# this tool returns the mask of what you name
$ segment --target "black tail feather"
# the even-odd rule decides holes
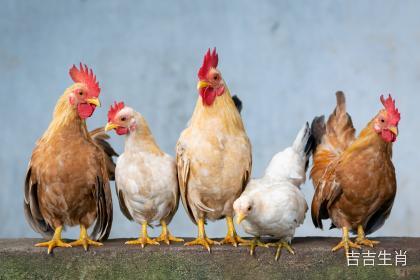
[[[237,95],[235,95],[232,97],[234,104],[235,102],[235,107],[236,107],[239,113],[241,113],[242,109],[242,102]]]

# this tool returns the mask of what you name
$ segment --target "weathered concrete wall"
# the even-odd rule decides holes
[[[124,245],[125,240],[119,239],[107,241],[102,248],[91,248],[88,252],[84,252],[80,247],[67,249],[56,248],[53,255],[47,255],[45,249],[32,247],[34,243],[40,241],[35,239],[6,239],[0,240],[0,279],[161,279],[299,279],[420,279],[420,238],[378,238],[382,242],[376,249],[370,249],[378,254],[382,250],[393,253],[395,249],[406,251],[407,263],[405,267],[395,266],[393,256],[391,266],[378,266],[378,259],[376,266],[364,267],[361,258],[357,267],[348,267],[343,252],[332,253],[330,248],[340,240],[336,238],[321,238],[295,238],[293,245],[297,255],[283,252],[278,262],[274,261],[275,248],[257,248],[254,256],[248,255],[248,249],[243,247],[235,248],[228,246],[214,246],[211,254],[199,247],[186,247],[181,244],[169,246],[163,245],[143,248]]]

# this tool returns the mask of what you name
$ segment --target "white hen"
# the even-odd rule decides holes
[[[289,245],[295,233],[295,229],[303,223],[308,207],[303,194],[300,189],[300,185],[304,183],[306,178],[306,171],[313,144],[313,139],[310,132],[309,124],[307,123],[299,132],[292,146],[276,154],[272,159],[267,168],[263,177],[258,179],[252,179],[248,184],[245,190],[242,194],[234,203],[234,209],[237,216],[237,222],[242,224],[245,231],[255,237],[253,240],[245,244],[251,246],[251,256],[256,246],[264,246],[273,245],[277,246],[276,260],[279,258],[282,247],[288,248],[289,252],[294,253],[293,249]],[[279,240],[279,242],[274,244],[264,244],[258,239],[263,236],[269,236]]]
[[[128,107],[121,102],[112,107],[108,114],[108,123],[105,130],[114,129],[118,135],[126,135],[125,146],[124,153],[120,155],[117,161],[115,173],[116,175],[116,188],[121,210],[128,219],[133,220],[142,225],[142,231],[139,239],[126,242],[126,244],[139,244],[143,247],[147,244],[159,245],[158,241],[162,241],[168,244],[172,241],[183,241],[183,240],[172,236],[168,231],[167,226],[171,220],[177,209],[179,200],[179,191],[175,159],[160,150],[155,141],[145,120],[141,114]],[[162,233],[157,239],[149,239],[147,232],[147,225],[160,223],[162,227]]]

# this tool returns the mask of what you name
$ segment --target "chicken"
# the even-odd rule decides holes
[[[93,114],[96,107],[100,105],[98,97],[100,92],[99,85],[93,72],[85,65],[80,64],[80,70],[73,66],[69,73],[75,83],[67,89],[58,101],[54,111],[53,119],[45,133],[38,141],[33,151],[26,177],[24,192],[24,209],[26,218],[31,227],[46,238],[53,237],[50,241],[37,244],[34,246],[47,247],[50,254],[54,247],[60,247],[83,246],[86,251],[90,245],[99,246],[103,244],[93,240],[106,240],[109,235],[112,223],[112,204],[109,180],[113,178],[114,166],[112,156],[116,154],[112,148],[106,141],[107,137],[101,128],[89,133],[87,129],[85,120]],[[71,243],[62,242],[61,234],[65,225],[71,226],[80,225],[80,239]],[[90,238],[87,233],[87,229],[97,220]]]
[[[134,220],[142,226],[141,236],[137,239],[125,243],[134,245],[138,244],[143,247],[148,244],[157,245],[162,241],[169,245],[171,241],[179,242],[184,240],[172,236],[167,227],[177,210],[179,201],[179,190],[176,169],[176,163],[174,159],[160,150],[143,116],[121,102],[111,107],[108,113],[108,123],[104,130],[114,129],[118,135],[126,135],[124,153],[118,158],[116,168],[116,186],[121,212],[130,220]],[[162,234],[154,240],[148,237],[147,226],[159,222],[162,227]]]
[[[315,189],[311,208],[312,220],[316,227],[323,228],[322,219],[331,219],[332,223],[331,227],[341,228],[343,233],[342,241],[331,250],[335,251],[343,247],[347,255],[349,248],[360,248],[363,244],[371,247],[380,242],[368,240],[366,236],[381,227],[390,214],[396,192],[396,179],[394,166],[391,160],[392,154],[392,144],[397,139],[400,114],[391,95],[386,100],[383,96],[379,97],[384,107],[367,125],[356,139],[352,121],[346,110],[345,97],[342,92],[337,92],[337,106],[325,125],[323,116],[315,118],[312,125],[312,130],[317,146],[314,151],[311,175]],[[357,233],[357,237],[353,243],[349,238],[349,231]]]
[[[299,132],[291,147],[285,149],[275,155],[269,164],[262,178],[251,180],[242,194],[234,203],[233,207],[236,214],[238,224],[242,224],[244,231],[256,237],[245,245],[250,245],[250,254],[253,255],[256,246],[263,246],[272,245],[277,246],[277,251],[274,259],[278,260],[282,247],[286,248],[290,253],[294,254],[293,249],[289,245],[295,233],[295,229],[303,223],[308,207],[300,187],[306,180],[306,171],[312,150],[313,141],[308,122]],[[268,236],[281,240],[277,243],[265,244],[260,241],[260,236]]]
[[[234,246],[243,241],[236,233],[233,222],[233,201],[239,197],[247,183],[251,172],[251,145],[244,128],[240,114],[233,101],[226,84],[217,68],[218,62],[218,56],[215,49],[207,52],[202,65],[198,72],[199,81],[197,86],[199,97],[194,112],[187,128],[182,132],[176,147],[178,175],[182,202],[189,216],[198,226],[198,238],[184,245],[203,245],[210,253],[210,246],[216,242],[206,237],[204,225],[207,219],[214,220],[226,218],[228,229],[227,236],[220,242],[233,244]]]

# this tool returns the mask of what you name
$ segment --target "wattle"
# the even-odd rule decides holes
[[[211,106],[215,100],[216,96],[219,96],[223,94],[224,92],[224,87],[220,87],[215,90],[213,87],[204,87],[206,88],[201,88],[199,93],[202,98],[203,102],[204,105]]]
[[[391,142],[395,142],[397,137],[396,136],[396,135],[389,130],[386,130],[386,129],[382,131],[381,135],[384,141],[389,142],[387,143]]]
[[[82,104],[78,104],[77,109],[78,113],[80,117],[80,118],[84,119],[88,118],[92,115],[95,110],[96,106],[92,104],[84,103],[80,103]]]

